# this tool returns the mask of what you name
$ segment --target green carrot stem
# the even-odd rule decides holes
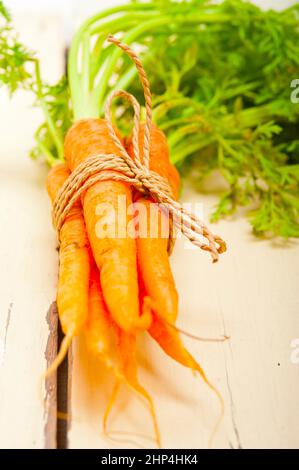
[[[49,131],[52,137],[57,150],[58,158],[62,160],[63,158],[63,142],[61,137],[51,117],[46,103],[43,95],[42,84],[40,73],[39,61],[34,59],[35,70],[37,89],[37,96],[44,114]]]
[[[104,67],[103,73],[101,77],[101,81],[95,89],[93,96],[93,102],[97,103],[98,108],[101,114],[103,110],[104,102],[106,96],[108,83],[111,76],[115,68],[118,58],[122,55],[122,50],[118,49],[113,46],[109,46],[112,52]],[[157,19],[150,20],[145,23],[139,25],[126,33],[122,40],[127,44],[131,44],[135,40],[142,34],[151,30],[152,29],[169,23],[169,17],[161,17]]]

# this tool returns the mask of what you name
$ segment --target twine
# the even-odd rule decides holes
[[[138,138],[140,123],[140,106],[134,96],[122,90],[115,91],[108,97],[105,108],[105,117],[111,138],[119,151],[119,155],[113,154],[99,154],[95,156],[91,156],[78,165],[68,178],[60,190],[54,202],[53,209],[53,222],[58,234],[68,213],[74,204],[86,190],[98,182],[108,180],[120,181],[132,185],[136,190],[149,196],[170,214],[174,225],[180,231],[195,245],[211,254],[213,262],[217,261],[220,253],[226,252],[226,243],[218,236],[213,234],[205,224],[173,198],[169,183],[158,174],[150,170],[150,137],[152,121],[152,103],[149,82],[140,60],[134,51],[127,45],[122,43],[110,34],[107,41],[118,46],[132,59],[136,66],[143,89],[145,100],[146,113],[142,159],[140,157]],[[134,122],[132,139],[134,159],[129,155],[117,136],[113,127],[111,113],[111,102],[116,97],[122,97],[130,102],[134,112]]]

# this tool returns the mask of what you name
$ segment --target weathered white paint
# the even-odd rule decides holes
[[[29,159],[28,152],[33,143],[33,132],[41,121],[41,112],[32,108],[32,98],[26,94],[19,92],[12,100],[8,99],[5,92],[1,89],[0,98],[1,143],[0,152],[0,179],[1,235],[0,254],[1,266],[0,275],[0,448],[44,448],[44,425],[43,392],[41,385],[41,375],[46,366],[44,354],[48,333],[46,315],[51,303],[55,298],[57,267],[57,260],[55,235],[51,226],[50,207],[44,186],[46,168]],[[31,47],[39,49],[43,60],[43,70],[51,80],[56,79],[62,69],[62,54],[60,38],[60,24],[55,18],[38,18],[26,23],[20,18],[15,19],[23,40]]]

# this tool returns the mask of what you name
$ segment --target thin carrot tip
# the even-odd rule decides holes
[[[67,353],[72,340],[74,336],[72,332],[71,334],[67,334],[64,338],[61,344],[60,349],[56,357],[46,371],[42,376],[43,380],[49,377],[53,372],[55,372],[60,365],[63,361]]]

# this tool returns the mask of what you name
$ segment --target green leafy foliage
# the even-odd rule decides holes
[[[36,145],[30,153],[33,158],[42,157],[51,165],[64,157],[62,152],[64,136],[72,120],[72,109],[69,97],[69,93],[68,84],[66,78],[62,77],[56,85],[51,86],[46,83],[41,81],[40,75],[39,62],[34,53],[21,43],[17,34],[12,25],[10,15],[1,0],[0,3],[0,85],[5,86],[11,95],[19,89],[30,91],[35,96],[35,104],[42,107],[46,120],[38,129],[35,134]]]
[[[0,2],[0,16],[2,16],[8,23],[11,19],[11,17],[9,12],[5,6],[4,5],[2,0]]]
[[[1,1],[0,3],[0,82],[7,86],[8,89],[11,94],[15,92],[17,88],[21,87],[28,89],[32,88],[32,81],[30,72],[27,70],[26,65],[33,60],[33,56],[31,52],[24,47],[18,40],[17,34],[15,32],[12,27],[9,13]]]
[[[214,171],[218,171],[226,182],[227,189],[223,193],[212,216],[213,221],[232,214],[240,207],[246,208],[255,235],[299,237],[299,137],[299,104],[292,103],[290,96],[293,90],[290,86],[293,79],[299,78],[299,4],[279,12],[271,10],[263,11],[245,0],[224,0],[220,3],[209,0],[134,0],[126,4],[110,9],[94,16],[82,24],[72,41],[68,64],[68,79],[64,78],[54,87],[40,80],[38,60],[19,41],[12,28],[9,15],[0,0],[1,33],[0,46],[0,83],[6,85],[11,93],[20,88],[30,89],[34,93],[37,104],[44,110],[45,121],[36,132],[37,147],[32,152],[33,157],[45,157],[50,165],[63,159],[63,138],[73,119],[101,116],[107,96],[114,89],[122,88],[132,92],[142,103],[143,97],[136,71],[130,60],[113,46],[104,42],[109,33],[118,34],[140,51],[141,57],[149,76],[153,93],[154,119],[167,135],[173,161],[183,175],[191,174],[196,186]],[[125,105],[118,123],[123,131],[129,131],[130,111]]]
[[[151,85],[155,93],[155,119],[167,134],[171,149],[172,158],[183,174],[191,173],[197,184],[216,169],[222,174],[229,187],[223,194],[212,216],[212,221],[235,212],[239,206],[248,206],[248,213],[254,231],[257,235],[299,237],[298,208],[299,193],[298,164],[298,150],[299,106],[290,101],[291,80],[299,76],[299,4],[282,12],[261,10],[250,3],[238,0],[226,0],[218,5],[194,0],[184,4],[191,14],[200,16],[200,12],[210,15],[210,19],[185,28],[183,35],[180,23],[168,25],[160,35],[156,33],[147,38],[148,49],[143,57],[150,75]],[[128,89],[135,94],[139,88],[138,83],[132,82]],[[170,11],[173,1],[164,1],[162,6]],[[229,15],[231,21],[221,21]]]
[[[57,144],[49,128],[48,122],[46,121],[38,128],[35,134],[35,139],[37,143],[36,147],[31,150],[31,158],[45,158],[50,165],[55,164],[59,160],[63,160],[62,153],[62,148],[64,137],[67,131],[72,124],[73,116],[69,93],[68,83],[66,78],[64,75],[57,84],[51,86],[49,85],[43,85],[43,101],[51,121],[54,125],[59,144],[57,149]]]

